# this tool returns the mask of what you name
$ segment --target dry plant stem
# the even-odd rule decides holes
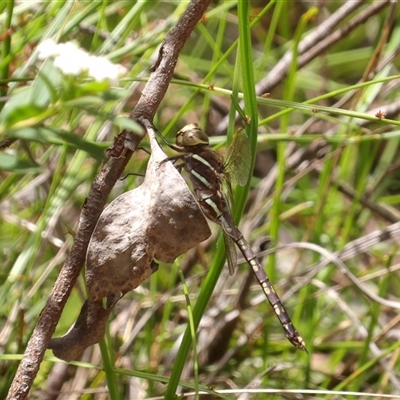
[[[400,237],[400,222],[397,222],[388,226],[382,230],[377,230],[368,234],[349,243],[342,249],[330,254],[331,255],[315,265],[310,267],[307,273],[300,279],[298,283],[291,285],[282,297],[283,302],[284,301],[292,296],[305,285],[309,284],[316,274],[332,262],[332,260],[338,260],[342,263],[350,259],[367,251],[372,247],[380,243],[391,240],[397,243]],[[398,302],[394,302],[390,300],[382,299],[378,296],[371,294],[362,288],[356,280],[356,286],[371,299],[388,307],[399,309]],[[349,277],[350,275],[347,270],[343,273]],[[349,279],[354,283],[353,279]],[[338,263],[334,263],[336,266]]]
[[[357,192],[352,188],[348,185],[343,182],[337,182],[338,188],[341,192],[353,201],[357,198],[361,205],[362,205],[381,218],[393,224],[398,223],[398,216],[393,213],[389,208],[386,208],[369,200],[365,195],[358,196]]]
[[[158,58],[152,69],[158,73],[153,75],[142,92],[141,98],[130,116],[134,119],[144,124],[145,120],[152,121],[156,110],[164,96],[172,77],[179,54],[184,45],[197,23],[205,12],[211,0],[192,0],[186,11],[182,16],[177,24],[166,36],[160,49]]]
[[[317,28],[300,42],[298,47],[299,57],[297,61],[298,69],[307,64],[335,43],[346,37],[347,34],[363,23],[372,16],[377,14],[380,10],[389,4],[391,0],[378,1],[373,3],[362,12],[358,14],[351,20],[335,32],[332,30],[357,8],[361,6],[364,2],[361,0],[355,1],[348,1]],[[289,70],[292,60],[293,52],[290,48],[264,79],[261,80],[256,86],[256,92],[258,96],[267,93],[284,80]],[[228,123],[227,117],[221,121],[216,129],[217,134],[226,131]]]
[[[19,400],[26,399],[38,371],[46,349],[54,332],[64,307],[85,261],[87,247],[92,233],[105,204],[107,197],[115,183],[122,173],[132,154],[141,140],[139,136],[123,131],[118,137],[113,148],[108,154],[112,156],[103,167],[96,177],[82,210],[79,226],[75,241],[68,258],[60,273],[29,341],[23,358],[20,363],[13,381],[8,393],[7,400]],[[174,28],[168,33],[160,50],[160,55],[153,73],[143,91],[135,110],[131,113],[131,117],[145,125],[151,122],[168,87],[179,53],[187,39],[206,10],[210,0],[193,0]]]
[[[382,1],[376,2],[362,12],[356,15],[355,17],[342,27],[314,46],[306,53],[299,57],[298,61],[298,65],[301,67],[307,64],[317,56],[323,53],[326,49],[345,37],[358,26],[362,24],[370,18],[380,12],[381,9],[391,4],[391,0]]]

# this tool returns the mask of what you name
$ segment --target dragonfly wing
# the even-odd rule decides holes
[[[231,238],[224,232],[223,234],[226,252],[227,261],[230,275],[233,275],[237,264],[237,253],[236,249],[235,244]]]
[[[230,213],[234,206],[233,199],[233,193],[231,183],[229,178],[229,174],[225,174],[222,180],[223,195],[228,206]]]
[[[227,158],[226,165],[227,172],[234,182],[235,182],[241,186],[244,186],[247,182],[249,178],[250,169],[251,163],[251,149],[250,145],[249,140],[244,129],[239,129],[234,135],[233,141],[231,146],[230,146]]]

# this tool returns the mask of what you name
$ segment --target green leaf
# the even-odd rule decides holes
[[[104,154],[104,147],[108,144],[92,143],[85,140],[82,137],[72,133],[60,130],[44,128],[23,128],[8,133],[8,136],[12,138],[17,138],[35,142],[57,145],[61,145],[68,144],[77,149],[85,151],[92,157],[99,161],[103,160]]]
[[[15,172],[25,173],[30,172],[41,172],[42,168],[33,163],[26,160],[23,160],[14,155],[2,152],[0,154],[0,170]]]
[[[56,88],[60,86],[62,82],[62,76],[53,65],[52,62],[49,61],[44,63],[39,73],[30,86],[25,86],[14,93],[5,105],[0,114],[0,124],[10,127],[18,122],[33,118],[40,120],[39,115],[47,110],[49,103],[57,101],[57,92]]]
[[[7,115],[5,122],[5,126],[11,127],[21,121],[25,121],[33,118],[32,125],[33,125],[41,120],[41,115],[47,110],[34,104],[26,104],[18,107],[12,108]]]
[[[85,97],[76,98],[68,101],[63,104],[67,108],[78,108],[93,109],[93,108],[97,110],[104,105],[104,100],[101,98],[97,96],[83,96]]]

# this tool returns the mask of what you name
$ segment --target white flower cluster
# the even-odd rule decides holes
[[[115,81],[122,75],[126,74],[126,68],[118,64],[114,64],[104,57],[100,57],[94,56],[81,49],[71,42],[57,44],[56,42],[51,39],[47,39],[38,45],[38,60],[44,60],[50,57],[54,57],[54,65],[66,75],[72,75],[77,76],[84,72],[97,81],[102,81],[106,80]]]

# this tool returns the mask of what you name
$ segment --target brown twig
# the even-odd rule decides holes
[[[60,273],[29,341],[23,358],[18,368],[6,400],[19,400],[26,399],[39,369],[40,364],[54,332],[64,307],[85,261],[86,253],[90,238],[105,204],[108,195],[122,173],[132,154],[143,137],[124,130],[118,137],[113,148],[106,154],[109,158],[96,177],[81,212],[79,227],[73,247]],[[167,35],[162,46],[154,71],[142,93],[141,97],[130,117],[146,126],[151,122],[161,101],[165,94],[172,76],[179,54],[185,42],[206,10],[210,0],[192,0],[174,28]]]

